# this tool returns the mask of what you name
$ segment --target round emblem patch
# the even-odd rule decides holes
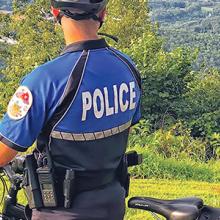
[[[31,91],[26,87],[24,86],[20,86],[16,91],[9,103],[7,110],[7,113],[10,118],[14,120],[18,120],[23,118],[28,112],[33,103],[33,99]]]

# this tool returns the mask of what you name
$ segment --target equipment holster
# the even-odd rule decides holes
[[[37,166],[37,162],[35,158],[34,154],[26,155],[24,173],[23,186],[28,202],[29,206],[32,210],[34,208],[38,209],[43,207],[42,197],[41,195],[39,183],[37,173],[36,174]]]
[[[124,154],[121,160],[119,165],[117,174],[119,181],[121,185],[125,190],[125,196],[127,197],[129,193],[130,179],[130,174],[128,172],[128,166],[126,154],[125,156]]]
[[[130,182],[130,174],[128,171],[128,167],[139,165],[142,163],[142,155],[137,153],[136,151],[132,151],[125,154],[124,154],[120,162],[117,172],[117,176],[121,185],[125,190],[125,195],[127,198],[129,194]]]
[[[28,202],[29,206],[31,209],[36,208],[34,209],[53,207],[57,207],[57,194],[55,186],[56,182],[55,176],[53,170],[52,165],[48,163],[49,159],[50,161],[49,154],[45,153],[40,154],[36,152],[32,154],[27,156],[25,160],[24,178],[23,182],[23,186]]]

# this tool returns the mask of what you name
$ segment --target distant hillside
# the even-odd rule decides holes
[[[0,0],[0,11],[9,11],[10,10],[12,5],[12,1],[8,0]]]
[[[166,37],[167,41],[165,48],[169,50],[182,45],[201,49],[200,52],[199,63],[206,60],[206,64],[211,67],[220,67],[220,0],[149,0],[150,14],[152,18],[153,22],[158,22],[160,26],[159,30],[159,34]],[[6,11],[11,10],[12,0],[0,0],[0,11]],[[21,4],[25,2],[31,2],[31,0],[23,0]]]
[[[200,61],[205,60],[208,66],[220,67],[220,0],[181,0],[183,1],[175,0],[149,0],[149,8],[150,6],[152,20],[159,23],[160,27],[160,34],[166,37],[168,41],[166,47],[169,50],[181,45],[185,45],[191,47],[198,47],[201,53],[200,56]]]
[[[3,11],[11,11],[12,5],[13,0],[0,0],[0,12]],[[20,4],[18,5],[23,5],[27,3],[28,2],[33,2],[33,0],[18,0],[16,1]]]

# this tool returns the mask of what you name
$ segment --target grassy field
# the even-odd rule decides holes
[[[220,208],[220,183],[213,183],[189,181],[176,181],[162,180],[154,179],[156,180],[150,179],[152,180],[132,180],[131,185],[130,197],[137,196],[142,196],[159,198],[168,199],[173,199],[181,197],[194,196],[203,198],[206,204],[212,205]],[[127,209],[127,213],[125,219],[126,220],[154,220],[147,212],[136,210]],[[20,201],[25,200],[21,193],[20,197]],[[2,186],[0,186],[0,195],[2,195]]]

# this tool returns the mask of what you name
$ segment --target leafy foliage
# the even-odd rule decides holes
[[[113,0],[109,3],[108,10],[108,14],[107,19],[102,31],[112,34],[118,37],[120,41],[120,48],[125,48],[130,47],[130,45],[131,41],[135,41],[136,40],[145,32],[151,30],[151,26],[148,14],[147,1],[148,0],[126,0],[128,1],[123,0],[119,1],[120,0]]]
[[[135,150],[143,154],[143,161],[142,165],[130,168],[131,175],[132,173],[133,178],[140,178],[147,179],[151,178],[166,179],[175,180],[173,179],[182,180],[193,180],[200,181],[215,182],[219,182],[220,178],[219,171],[219,162],[210,161],[208,164],[201,162],[192,160],[188,158],[178,158],[180,159],[172,158],[165,158],[160,154],[153,152],[148,148],[132,147],[128,150]]]
[[[130,48],[125,51],[132,56],[136,62],[138,68],[142,74],[143,78],[143,98],[142,109],[144,118],[150,120],[150,123],[153,124],[153,128],[156,129],[162,126],[163,127],[167,122],[171,123],[175,122],[178,117],[178,112],[179,108],[178,104],[182,99],[183,94],[187,91],[187,84],[192,79],[189,74],[192,68],[192,64],[196,57],[197,53],[188,49],[179,48],[171,52],[165,52],[162,47],[163,41],[154,34],[152,33],[145,33],[137,42],[133,42]]]
[[[6,61],[6,68],[1,71],[4,75],[4,80],[1,81],[0,88],[1,109],[5,109],[10,96],[13,94],[21,79],[23,77],[39,65],[45,62],[50,60],[59,54],[63,40],[62,39],[60,28],[55,26],[54,23],[47,19],[47,8],[49,8],[49,2],[45,0],[37,0],[35,4],[26,6],[21,8],[20,5],[14,4],[14,14],[10,16],[6,23],[3,33],[4,35],[9,36],[13,33],[15,39],[17,43],[8,47],[8,55]],[[42,5],[44,5],[46,9],[42,10]]]
[[[139,37],[138,41],[132,42],[131,47],[124,50],[133,57],[137,64],[138,68],[142,74],[143,82],[143,94],[142,109],[143,117],[151,123],[150,130],[154,131],[161,128],[164,129],[168,128],[179,121],[184,121],[184,123],[190,130],[191,135],[195,137],[211,137],[213,133],[219,133],[219,111],[220,105],[219,100],[220,82],[219,77],[220,73],[216,70],[202,70],[195,72],[193,69],[198,56],[198,50],[194,50],[187,48],[177,48],[169,53],[163,50],[163,40],[152,32],[148,32]]]
[[[213,132],[220,133],[220,101],[219,96],[220,98],[220,73],[215,70],[211,70],[205,73],[199,72],[201,73],[195,75],[195,79],[188,84],[189,90],[184,96],[184,102],[186,107],[185,107],[183,112],[184,114],[182,117],[187,121],[188,121],[193,130],[193,136],[212,136]]]
[[[143,147],[146,151],[151,152],[159,156],[164,159],[171,158],[178,160],[185,160],[189,159],[193,161],[204,162],[205,158],[205,151],[206,143],[199,138],[195,139],[196,138],[191,137],[191,130],[187,128],[180,122],[172,126],[167,130],[160,129],[153,133],[150,133],[150,126],[147,120],[142,120],[139,125],[134,126],[130,135],[130,139],[129,146],[132,148],[139,147]]]

